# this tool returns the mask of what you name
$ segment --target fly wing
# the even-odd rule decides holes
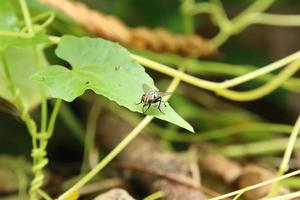
[[[151,87],[146,84],[143,84],[143,89],[144,93],[146,93],[152,90],[153,89],[149,88]]]
[[[171,92],[158,92],[158,94],[162,97],[174,94]]]

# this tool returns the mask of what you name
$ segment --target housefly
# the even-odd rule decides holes
[[[161,92],[151,89],[148,85],[144,84],[143,85],[143,89],[144,93],[141,98],[140,102],[135,105],[138,105],[142,103],[144,104],[142,109],[143,113],[144,114],[145,114],[147,110],[151,107],[152,104],[158,103],[158,109],[162,114],[166,114],[161,110],[161,103],[162,103],[166,106],[165,102],[162,99],[163,96],[171,95],[173,93],[167,92]],[[145,111],[145,107],[147,107],[146,109]]]

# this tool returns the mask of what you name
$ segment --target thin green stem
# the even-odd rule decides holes
[[[260,187],[270,184],[274,182],[275,182],[300,174],[300,170],[296,170],[296,171],[289,173],[285,175],[268,180],[251,186],[249,186],[245,188],[232,192],[216,197],[215,197],[208,200],[219,200],[224,199],[229,197],[234,196],[242,192],[247,191],[253,190]]]
[[[230,34],[226,32],[222,31],[220,31],[215,37],[211,39],[211,42],[217,47],[218,47],[225,43],[230,36]]]
[[[228,18],[223,6],[222,2],[219,0],[209,0],[211,1],[211,5],[215,5],[212,8],[212,15],[214,20],[221,30],[221,32],[229,33],[231,29],[232,24]]]
[[[182,2],[180,9],[181,13],[183,19],[184,31],[186,34],[193,34],[194,32],[194,21],[193,17],[190,12],[190,8],[193,7],[194,3],[194,0],[183,0],[183,4]]]
[[[100,114],[103,103],[98,100],[100,99],[96,99],[89,113],[87,123],[86,133],[85,137],[84,150],[83,159],[81,169],[81,174],[83,174],[87,172],[90,168],[89,166],[90,160],[90,156],[92,149],[94,146],[95,137],[96,135],[97,121],[99,114]]]
[[[56,100],[52,113],[50,117],[49,124],[47,130],[47,136],[45,137],[50,138],[52,136],[55,124],[57,118],[57,114],[58,115],[62,100],[60,99],[56,99]]]
[[[72,111],[68,106],[67,104],[62,102],[59,114],[60,119],[63,121],[67,128],[69,128],[71,132],[75,137],[81,144],[84,144],[84,138],[85,130],[82,124],[80,123],[82,123],[78,118]]]
[[[45,133],[46,131],[47,125],[48,111],[47,100],[45,92],[43,88],[41,88],[41,97],[42,101],[41,106],[41,133]]]
[[[254,66],[244,65],[237,65],[207,61],[200,61],[195,59],[187,58],[171,54],[167,54],[157,53],[152,52],[143,50],[135,50],[133,51],[155,61],[171,66],[178,66],[178,63],[185,63],[185,71],[193,75],[208,76],[215,76],[221,75],[226,77],[230,76],[231,77],[236,77],[240,76],[245,75],[254,71],[258,69]],[[298,92],[300,87],[300,78],[291,78],[284,82],[281,87],[293,92]],[[263,82],[267,82],[267,81],[272,79],[275,75],[270,73],[268,74],[263,74],[259,77],[255,77],[257,81]],[[299,56],[300,59],[300,52],[297,52]],[[228,84],[228,81],[224,81]],[[294,59],[298,58],[296,56]],[[230,80],[234,80],[234,78]],[[226,85],[223,87],[227,87]],[[293,59],[290,60],[293,61]],[[275,62],[281,62],[280,61]],[[244,82],[244,80],[241,81]],[[265,66],[266,67],[269,65]]]
[[[34,178],[31,183],[30,192],[29,190],[30,196],[30,198],[33,200],[37,199],[37,193],[40,193],[39,192],[44,180],[44,175],[43,171],[44,167],[48,164],[48,160],[46,157],[46,149],[48,142],[49,138],[52,136],[56,119],[59,111],[60,106],[62,101],[61,99],[57,99],[52,112],[49,122],[48,128],[46,132],[42,132],[38,134],[38,138],[40,142],[38,147],[37,148],[33,148],[32,155],[32,156],[35,160],[32,169],[34,173]],[[42,195],[47,193],[41,193]]]
[[[297,199],[295,198],[300,197],[300,191],[296,191],[298,192],[294,192],[287,194],[283,195],[268,199],[269,200],[288,200]]]
[[[31,19],[30,13],[27,5],[26,0],[19,0],[19,1],[21,8],[25,23],[28,30],[28,32],[30,36],[34,36],[34,32]]]
[[[21,38],[28,38],[32,37],[30,35],[26,33],[16,32],[1,30],[0,31],[0,36],[14,37]]]
[[[287,64],[295,60],[300,58],[300,51],[298,51],[294,53],[277,61],[272,63],[252,72],[248,73],[226,81],[221,84],[221,88],[227,88],[239,85],[240,84],[246,82],[255,78],[271,72],[275,70],[279,69],[283,67]]]
[[[245,16],[251,13],[256,12],[262,12],[272,5],[275,1],[276,0],[255,0],[254,3],[253,3],[247,8],[242,12],[239,14],[239,18],[243,18],[243,16]],[[236,20],[238,20],[237,18]]]
[[[300,131],[300,116],[299,116],[296,122],[292,132],[289,139],[283,158],[278,171],[277,176],[280,176],[284,174],[289,168],[289,163],[294,147],[297,140],[298,135]],[[268,193],[267,197],[275,196],[278,191],[279,187],[279,185],[277,181],[276,183],[274,183]]]
[[[236,200],[240,198],[246,191],[246,189],[243,191],[242,191],[233,198],[233,200]]]
[[[192,8],[191,8],[189,12],[190,12],[192,16],[193,15],[204,13],[211,14],[213,13],[213,9],[215,9],[215,6],[213,4],[205,2],[201,2],[201,3],[194,4]]]
[[[55,13],[53,11],[49,11],[47,12],[41,13],[31,18],[31,22],[34,23],[38,22],[46,18],[46,20],[39,26],[35,29],[35,33],[37,33],[43,30],[52,23],[55,17]],[[24,25],[24,22],[21,22],[18,24],[23,25]],[[27,30],[27,26],[25,29]]]
[[[288,139],[286,138],[276,138],[278,139],[274,139],[266,141],[261,141],[252,143],[237,145],[232,145],[224,147],[220,150],[223,155],[230,157],[234,157],[238,158],[239,157],[252,156],[266,154],[274,153],[278,153],[284,151],[286,148],[286,144],[288,143]],[[300,140],[296,140],[295,147],[296,149],[300,148]]]
[[[251,91],[245,92],[240,92],[222,89],[219,88],[225,88],[234,86],[252,79],[270,72],[279,68],[295,59],[299,58],[300,54],[300,51],[276,62],[254,71],[244,75],[222,83],[217,83],[200,79],[184,73],[174,69],[167,66],[139,56],[132,54],[132,58],[136,60],[140,63],[152,69],[171,76],[178,76],[184,81],[195,86],[218,92],[218,94],[233,100],[242,101],[247,101],[256,99],[261,97],[269,93],[278,87],[294,73],[297,71],[299,62],[295,62],[285,69],[276,77],[268,83],[261,87],[257,89]]]
[[[187,135],[183,133],[181,134],[174,134],[172,138],[168,138],[169,140],[181,142],[204,142],[204,141],[220,139],[222,138],[231,136],[239,133],[248,132],[268,132],[273,133],[271,132],[286,133],[290,133],[292,127],[288,125],[278,124],[265,123],[261,123],[253,122],[255,123],[240,124],[234,125],[219,129],[197,133],[192,135]],[[160,136],[163,137],[165,136]]]
[[[20,96],[19,92],[15,86],[11,76],[9,70],[5,57],[2,52],[0,52],[3,63],[4,68],[4,72],[7,79],[8,87],[10,90],[14,99],[13,103],[14,103],[16,107],[20,110],[22,114],[21,117],[22,119],[25,123],[30,134],[31,134],[33,147],[31,157],[32,155],[33,161],[33,166],[32,170],[34,173],[34,178],[31,183],[30,194],[30,199],[34,199],[33,200],[37,199],[37,195],[36,193],[37,189],[41,186],[43,178],[44,177],[41,170],[40,169],[47,164],[47,160],[43,160],[39,158],[43,156],[44,156],[45,153],[38,148],[38,137],[37,128],[35,122],[31,117],[29,113]]]
[[[300,15],[288,15],[276,14],[258,13],[260,14],[256,14],[255,13],[256,17],[252,17],[252,23],[255,24],[261,24],[275,26],[300,26]]]
[[[254,12],[262,12],[272,5],[273,4],[275,0],[262,0],[264,1],[258,0],[256,0],[242,12],[236,17],[235,18],[236,22],[237,21],[244,17],[245,16],[246,16]]]
[[[41,104],[41,133],[45,133],[46,132],[47,122],[48,111],[47,100],[46,94],[44,86],[40,86]],[[41,56],[40,51],[36,45],[33,48],[36,69],[39,70],[42,68]]]
[[[163,191],[159,191],[157,192],[156,192],[144,198],[143,200],[154,200],[159,199],[165,196],[165,193]]]
[[[54,15],[53,11],[46,11],[48,12],[44,12],[32,17],[31,19],[33,23],[40,21],[46,18],[50,18],[50,16]]]
[[[40,196],[44,198],[42,199],[49,200],[53,200],[47,193],[42,190],[39,190],[37,191]]]
[[[280,72],[280,74],[275,77],[270,81],[264,85],[258,88],[248,91],[242,92],[224,89],[221,89],[215,92],[218,94],[232,100],[239,101],[249,101],[261,98],[261,97],[265,96],[273,91],[286,81],[292,75],[297,72],[300,67],[300,60],[298,60],[292,63]]]
[[[198,8],[194,9],[200,11],[207,12],[211,14],[215,22],[219,27],[220,28],[220,32],[211,40],[216,46],[220,46],[227,41],[227,40],[231,35],[240,33],[242,31],[248,26],[252,24],[254,19],[257,19],[258,14],[268,8],[276,0],[257,0],[237,16],[234,19],[230,20],[228,19],[221,3],[221,1],[217,0],[210,0],[212,1],[211,5],[215,5],[209,9],[208,10],[209,6],[206,6],[200,9]]]
[[[36,29],[36,33],[37,33],[43,30],[53,22],[55,18],[55,14],[52,12],[51,13],[50,11],[49,16],[46,21],[42,24]]]
[[[202,88],[204,88],[210,90],[215,90],[219,87],[219,83],[217,83],[200,79],[174,69],[162,64],[156,62],[146,58],[133,54],[131,54],[131,57],[135,60],[141,64],[146,66],[147,67],[156,71],[158,71],[164,74],[166,74],[173,77],[178,77],[183,81],[195,86]]]
[[[253,13],[258,13],[262,12],[272,5],[273,4],[275,0],[257,0],[253,3],[236,17],[231,21],[233,25],[233,32],[236,34],[240,32],[244,29],[249,25],[251,24],[251,19],[253,18],[249,17]]]

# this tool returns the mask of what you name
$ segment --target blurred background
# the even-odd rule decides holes
[[[182,83],[169,102],[176,111],[194,127],[196,133],[192,135],[174,125],[156,120],[145,130],[152,138],[162,151],[175,153],[184,157],[191,147],[196,147],[200,161],[207,152],[215,152],[229,159],[237,160],[242,167],[248,163],[266,167],[273,172],[277,169],[284,151],[288,135],[300,112],[300,81],[298,72],[290,86],[281,87],[269,95],[258,100],[247,102],[237,102],[220,97],[211,92]],[[166,52],[162,53],[128,47],[134,52],[174,67],[179,67],[174,59],[192,59],[186,65],[182,62],[188,73],[207,80],[216,81],[222,81],[239,75],[271,63],[298,51],[300,47],[300,27],[285,27],[262,25],[251,25],[239,34],[232,36],[218,48],[218,53],[213,55],[200,58],[178,55]],[[100,133],[104,128],[99,128],[101,122],[105,128],[110,122],[111,134],[115,131],[126,132],[128,126],[135,126],[143,116],[129,111],[102,97],[97,97],[88,91],[84,96],[77,99],[73,103],[63,105],[55,130],[55,134],[51,139],[47,150],[50,162],[47,167],[49,191],[58,192],[52,187],[57,183],[62,183],[80,172],[83,157],[84,141],[89,113],[96,101],[100,101],[97,125]],[[77,1],[70,2],[80,2],[103,14],[115,16],[129,27],[146,27],[150,29],[162,28],[175,34],[186,35],[182,13],[180,9],[183,1],[173,0],[154,0],[150,1],[132,0],[87,0]],[[19,118],[6,113],[0,112],[0,152],[2,163],[6,163],[6,159],[19,163],[26,163],[22,173],[30,176],[30,167],[31,139],[23,122]],[[94,35],[79,25],[70,17],[56,10],[56,19],[49,27],[47,32],[52,35],[59,35],[69,34],[81,36],[86,35]],[[203,14],[192,17],[196,35],[206,38],[207,42],[217,34],[219,29],[212,22],[209,15]],[[300,14],[300,0],[277,0],[267,11],[268,13],[287,14]],[[254,1],[251,0],[228,0],[222,1],[228,17],[232,18],[242,11]],[[0,172],[0,180],[6,181],[0,185],[7,185],[0,190],[3,195],[12,194],[18,189],[14,173],[8,175],[3,166]],[[102,136],[97,135],[92,154],[96,157],[96,161],[106,155],[112,145],[103,145]],[[171,80],[171,78],[154,71],[146,69],[156,82],[157,86],[163,91]],[[65,63],[54,55],[55,46],[50,46],[45,49],[45,54],[50,64]],[[241,90],[253,89],[263,84],[268,79],[256,79],[235,88]],[[34,0],[30,0],[29,3],[32,14],[51,9],[49,7]],[[296,169],[300,167],[299,153],[300,143],[297,139],[297,143],[292,161],[291,169]],[[113,177],[120,171],[109,167],[98,179]],[[293,183],[285,183],[292,189],[299,190],[300,180],[295,178]],[[224,189],[219,189],[220,193],[237,189],[233,184]],[[38,121],[39,108],[34,108],[31,113]],[[108,118],[116,118],[116,120],[106,122]],[[118,129],[114,126],[124,126],[124,129]],[[53,105],[49,99],[49,107]]]

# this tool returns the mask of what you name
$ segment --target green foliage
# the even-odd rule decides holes
[[[157,89],[154,85],[153,81],[149,75],[145,71],[143,67],[136,63],[131,59],[130,54],[126,49],[114,43],[101,39],[94,39],[86,37],[82,38],[78,38],[71,36],[63,36],[56,50],[56,55],[70,63],[73,68],[70,70],[62,66],[54,65],[39,72],[33,76],[33,79],[41,83],[47,87],[51,95],[56,98],[60,98],[66,101],[71,101],[82,94],[87,90],[92,90],[96,93],[104,96],[133,111],[138,112],[142,111],[142,105],[136,105],[140,100],[143,93],[142,85],[147,83],[152,89]],[[168,105],[162,108],[165,114],[160,113],[153,105],[147,113],[152,116],[175,124],[191,131],[194,129],[184,120]]]
[[[0,30],[4,30],[17,31],[19,30],[17,26],[17,22],[18,20],[10,1],[0,1]]]
[[[0,49],[2,54],[0,64],[0,97],[6,101],[14,104],[15,98],[9,89],[9,82],[5,74],[4,65],[6,65],[12,77],[11,78],[13,83],[18,89],[21,98],[25,106],[30,108],[36,105],[40,102],[40,90],[38,85],[28,78],[34,73],[35,73],[37,68],[41,67],[46,65],[46,61],[44,57],[40,54],[39,50],[33,48],[32,46],[37,44],[49,42],[48,37],[44,33],[40,33],[31,38],[24,38],[7,36],[0,36]],[[21,30],[18,26],[18,19],[13,6],[10,1],[0,1],[0,31],[11,31],[13,32]],[[22,48],[14,48],[16,47],[24,47]]]
[[[13,104],[14,102],[14,98],[9,90],[9,83],[5,77],[4,70],[4,60],[9,70],[10,74],[12,74],[12,80],[15,85],[18,89],[20,93],[20,96],[26,107],[31,107],[38,104],[40,101],[40,89],[38,84],[28,79],[32,74],[36,72],[37,67],[36,66],[36,57],[39,56],[40,61],[43,66],[47,64],[43,57],[36,55],[36,53],[31,47],[23,48],[14,48],[12,47],[7,49],[3,54],[3,59],[0,65],[0,97]]]

